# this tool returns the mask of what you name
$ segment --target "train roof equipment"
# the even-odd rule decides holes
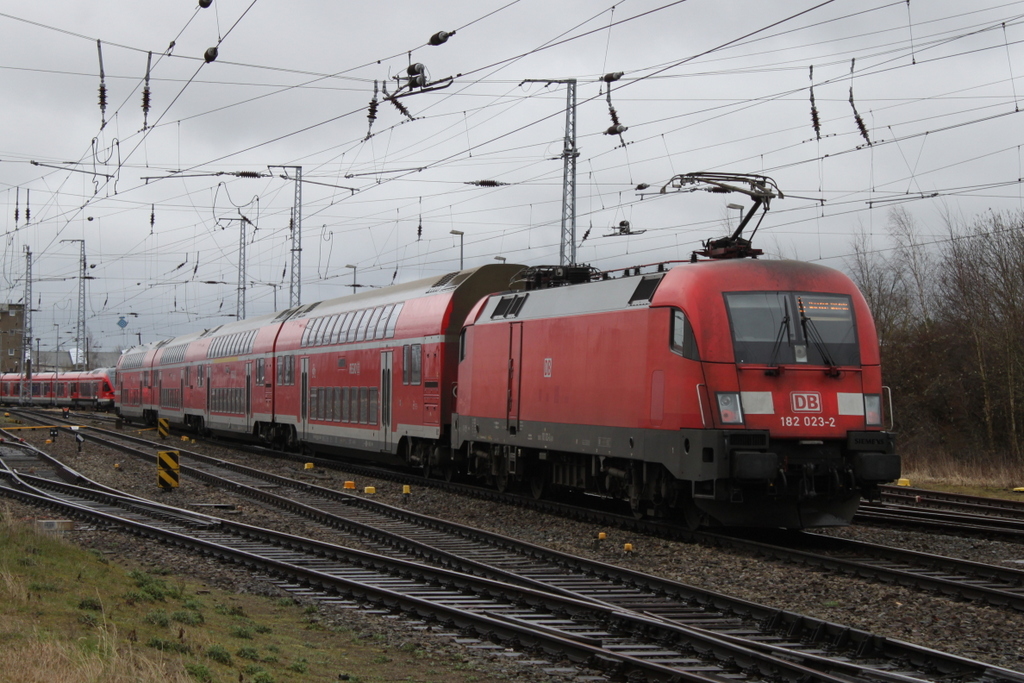
[[[736,230],[730,235],[704,241],[702,249],[694,251],[691,258],[695,261],[698,255],[713,259],[754,258],[763,254],[763,251],[752,247],[751,242],[765,215],[770,207],[770,200],[785,197],[774,180],[766,176],[754,174],[741,174],[706,172],[695,173],[679,174],[673,177],[661,188],[660,193],[665,194],[670,190],[681,192],[705,191],[715,193],[728,193],[737,192],[748,195],[754,202],[742,219]],[[749,238],[741,237],[745,228],[760,208],[761,215]]]

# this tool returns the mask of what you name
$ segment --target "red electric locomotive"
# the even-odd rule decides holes
[[[878,483],[897,479],[901,468],[890,435],[883,430],[881,377],[875,328],[863,297],[848,277],[830,268],[791,261],[713,260],[678,266],[664,272],[489,296],[472,311],[462,336],[458,407],[453,419],[453,452],[458,468],[490,479],[501,489],[516,481],[526,482],[537,496],[548,488],[581,491],[627,500],[636,514],[685,515],[691,523],[801,528],[849,523],[861,495],[875,495]],[[527,280],[543,270],[527,271]]]
[[[105,368],[87,371],[53,372],[33,373],[30,381],[19,373],[8,373],[0,374],[0,402],[7,405],[11,404],[66,407],[78,409],[109,410],[114,407],[114,396],[111,370]],[[26,381],[28,386],[24,396],[22,396],[22,385]]]

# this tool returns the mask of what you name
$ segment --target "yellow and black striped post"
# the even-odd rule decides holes
[[[161,451],[157,453],[158,476],[158,486],[167,491],[179,487],[180,473],[180,466],[179,461],[180,455],[180,451]]]
[[[170,427],[169,420],[164,418],[158,419],[157,428],[160,438],[165,438],[169,435],[170,431]]]

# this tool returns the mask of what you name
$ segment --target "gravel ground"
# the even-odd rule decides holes
[[[623,566],[777,608],[800,613],[1018,671],[1024,671],[1024,614],[1012,610],[987,607],[897,586],[875,583],[764,559],[739,552],[663,540],[590,525],[428,489],[415,489],[407,503],[410,509],[586,557]],[[73,440],[62,434],[54,444],[44,445],[45,433],[29,432],[29,441],[68,462],[70,466],[94,480],[139,496],[185,507],[214,503],[234,503],[236,511],[197,507],[193,509],[247,523],[355,546],[347,536],[313,529],[304,522],[185,478],[177,491],[165,494],[157,488],[155,466],[86,442],[78,456]],[[140,543],[138,539],[117,534],[74,532],[75,541],[144,564],[170,566],[222,588],[276,595],[278,590],[259,576],[169,548]],[[1016,568],[1024,561],[1024,545],[856,526],[828,532],[840,536]],[[303,471],[301,464],[238,453],[214,446],[187,444],[192,449],[338,489],[348,477],[342,472],[321,470]],[[424,640],[401,621],[346,610],[341,612],[324,609],[325,619],[341,621],[382,634],[397,646],[411,639]],[[491,657],[466,649],[463,654],[495,676],[527,680],[553,680],[547,675],[499,656]],[[405,505],[399,484],[357,478],[357,490],[376,485],[378,500],[397,505]],[[594,539],[598,531],[605,531],[609,537],[596,549]],[[636,552],[627,556],[621,552],[624,542],[632,543]],[[439,639],[433,646],[460,649]]]

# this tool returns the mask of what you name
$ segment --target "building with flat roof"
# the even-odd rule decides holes
[[[23,356],[22,351],[24,328],[24,305],[19,303],[0,303],[0,369],[4,372],[21,372]]]

